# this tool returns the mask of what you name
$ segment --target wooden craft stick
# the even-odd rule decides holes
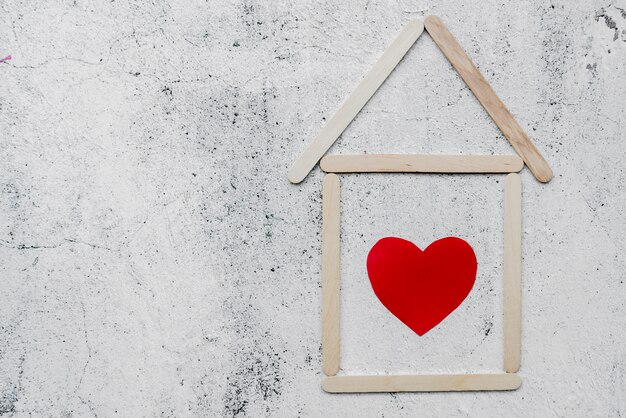
[[[340,347],[339,318],[340,276],[340,185],[338,176],[334,174],[329,174],[324,177],[322,196],[323,205],[322,250],[322,364],[324,375],[333,376],[338,372]]]
[[[506,374],[431,375],[362,376],[337,376],[324,378],[322,384],[323,391],[333,393],[380,392],[425,392],[448,391],[492,391],[515,390],[521,385],[521,378],[514,374]]]
[[[300,183],[307,175],[365,105],[401,60],[422,33],[424,28],[422,18],[409,22],[387,49],[369,72],[345,101],[338,110],[325,125],[305,151],[296,161],[290,169],[288,175],[289,180],[293,183]]]
[[[520,366],[521,336],[521,180],[519,174],[510,174],[505,177],[504,220],[504,340],[504,368],[507,373],[514,373],[518,371]]]
[[[548,182],[552,177],[552,171],[543,157],[483,76],[440,19],[435,16],[428,16],[425,20],[425,28],[450,62],[468,86],[516,151],[523,159],[539,182]]]
[[[521,171],[524,161],[516,155],[423,155],[369,154],[367,155],[328,155],[321,159],[321,167],[323,171],[335,173],[374,172],[461,173],[508,173]]]

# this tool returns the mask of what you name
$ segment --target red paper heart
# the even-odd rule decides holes
[[[476,258],[473,250],[469,244],[460,238],[448,237],[435,241],[423,251],[411,242],[400,238],[388,237],[380,240],[372,247],[367,258],[367,270],[374,292],[385,307],[400,320],[419,335],[423,335],[437,325],[459,306],[469,293],[475,281],[477,266]]]

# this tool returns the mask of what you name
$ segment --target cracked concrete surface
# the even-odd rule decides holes
[[[577,1],[394,2],[190,1],[182,3],[52,2],[0,0],[0,56],[13,56],[0,67],[0,416],[578,416],[626,417],[626,288],[625,280],[626,134],[626,3]],[[510,393],[327,395],[320,390],[320,287],[321,173],[318,168],[298,187],[287,182],[287,168],[408,20],[432,13],[442,18],[549,161],[556,176],[548,185],[537,184],[526,168],[523,172],[523,387]],[[502,177],[498,176],[355,175],[342,177],[342,373],[500,371],[502,351],[501,252]],[[512,153],[512,149],[427,35],[423,36],[330,152],[337,153]],[[446,234],[467,238],[480,257],[477,284],[464,304],[438,327],[421,338],[408,332],[373,299],[364,272],[364,257],[376,238],[396,234],[423,245]]]

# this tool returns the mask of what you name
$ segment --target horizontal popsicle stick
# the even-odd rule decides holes
[[[516,151],[523,159],[539,182],[548,182],[552,177],[552,171],[546,161],[487,81],[454,37],[440,19],[435,16],[428,16],[425,20],[425,28],[435,42],[461,77]]]
[[[494,391],[515,390],[521,386],[521,378],[514,374],[467,374],[465,375],[405,375],[383,376],[336,376],[323,378],[322,387],[325,392],[335,393],[378,392],[425,392],[448,391]]]
[[[409,172],[432,173],[508,173],[521,171],[524,161],[516,155],[421,155],[370,154],[366,155],[331,155],[324,157],[321,161],[322,171],[334,173],[367,172]]]
[[[419,18],[408,23],[386,50],[373,67],[332,117],[328,121],[306,149],[291,167],[287,175],[291,183],[300,183],[308,174],[370,99],[401,60],[422,33],[424,28],[423,19]]]
[[[322,194],[323,206],[322,214],[323,218],[322,233],[322,366],[324,374],[328,376],[335,375],[339,369],[340,341],[339,315],[340,303],[340,185],[338,176],[334,174],[328,174],[324,177]]]
[[[521,346],[521,226],[521,180],[519,174],[512,174],[506,175],[504,185],[505,192],[504,203],[504,261],[503,265],[504,273],[504,368],[507,373],[514,373],[518,371],[520,366]]]

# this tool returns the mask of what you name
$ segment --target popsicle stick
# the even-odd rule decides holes
[[[339,325],[340,270],[340,185],[338,176],[334,174],[329,174],[324,177],[322,196],[323,202],[322,253],[322,365],[324,374],[331,376],[337,374],[339,367],[340,340]]]
[[[524,161],[516,155],[421,155],[369,154],[367,155],[328,155],[321,159],[321,167],[323,171],[335,173],[374,172],[408,172],[431,173],[508,173],[521,171]]]
[[[305,151],[296,161],[289,170],[288,177],[292,183],[300,183],[308,174],[378,89],[422,33],[424,28],[423,19],[419,18],[409,22],[393,42],[389,46],[374,66],[325,125]]]
[[[332,393],[379,392],[425,392],[448,391],[492,391],[515,390],[521,385],[521,378],[514,374],[467,374],[463,375],[411,375],[379,376],[337,376],[324,378],[322,384],[323,391]]]
[[[440,19],[435,16],[428,16],[425,20],[425,28],[433,39],[488,113],[518,154],[520,155],[539,182],[548,182],[552,177],[552,171],[543,157],[483,76]]]
[[[514,373],[518,371],[520,366],[521,336],[521,180],[519,174],[510,174],[505,177],[504,186],[505,190],[504,207],[504,327],[504,368],[507,373]]]

